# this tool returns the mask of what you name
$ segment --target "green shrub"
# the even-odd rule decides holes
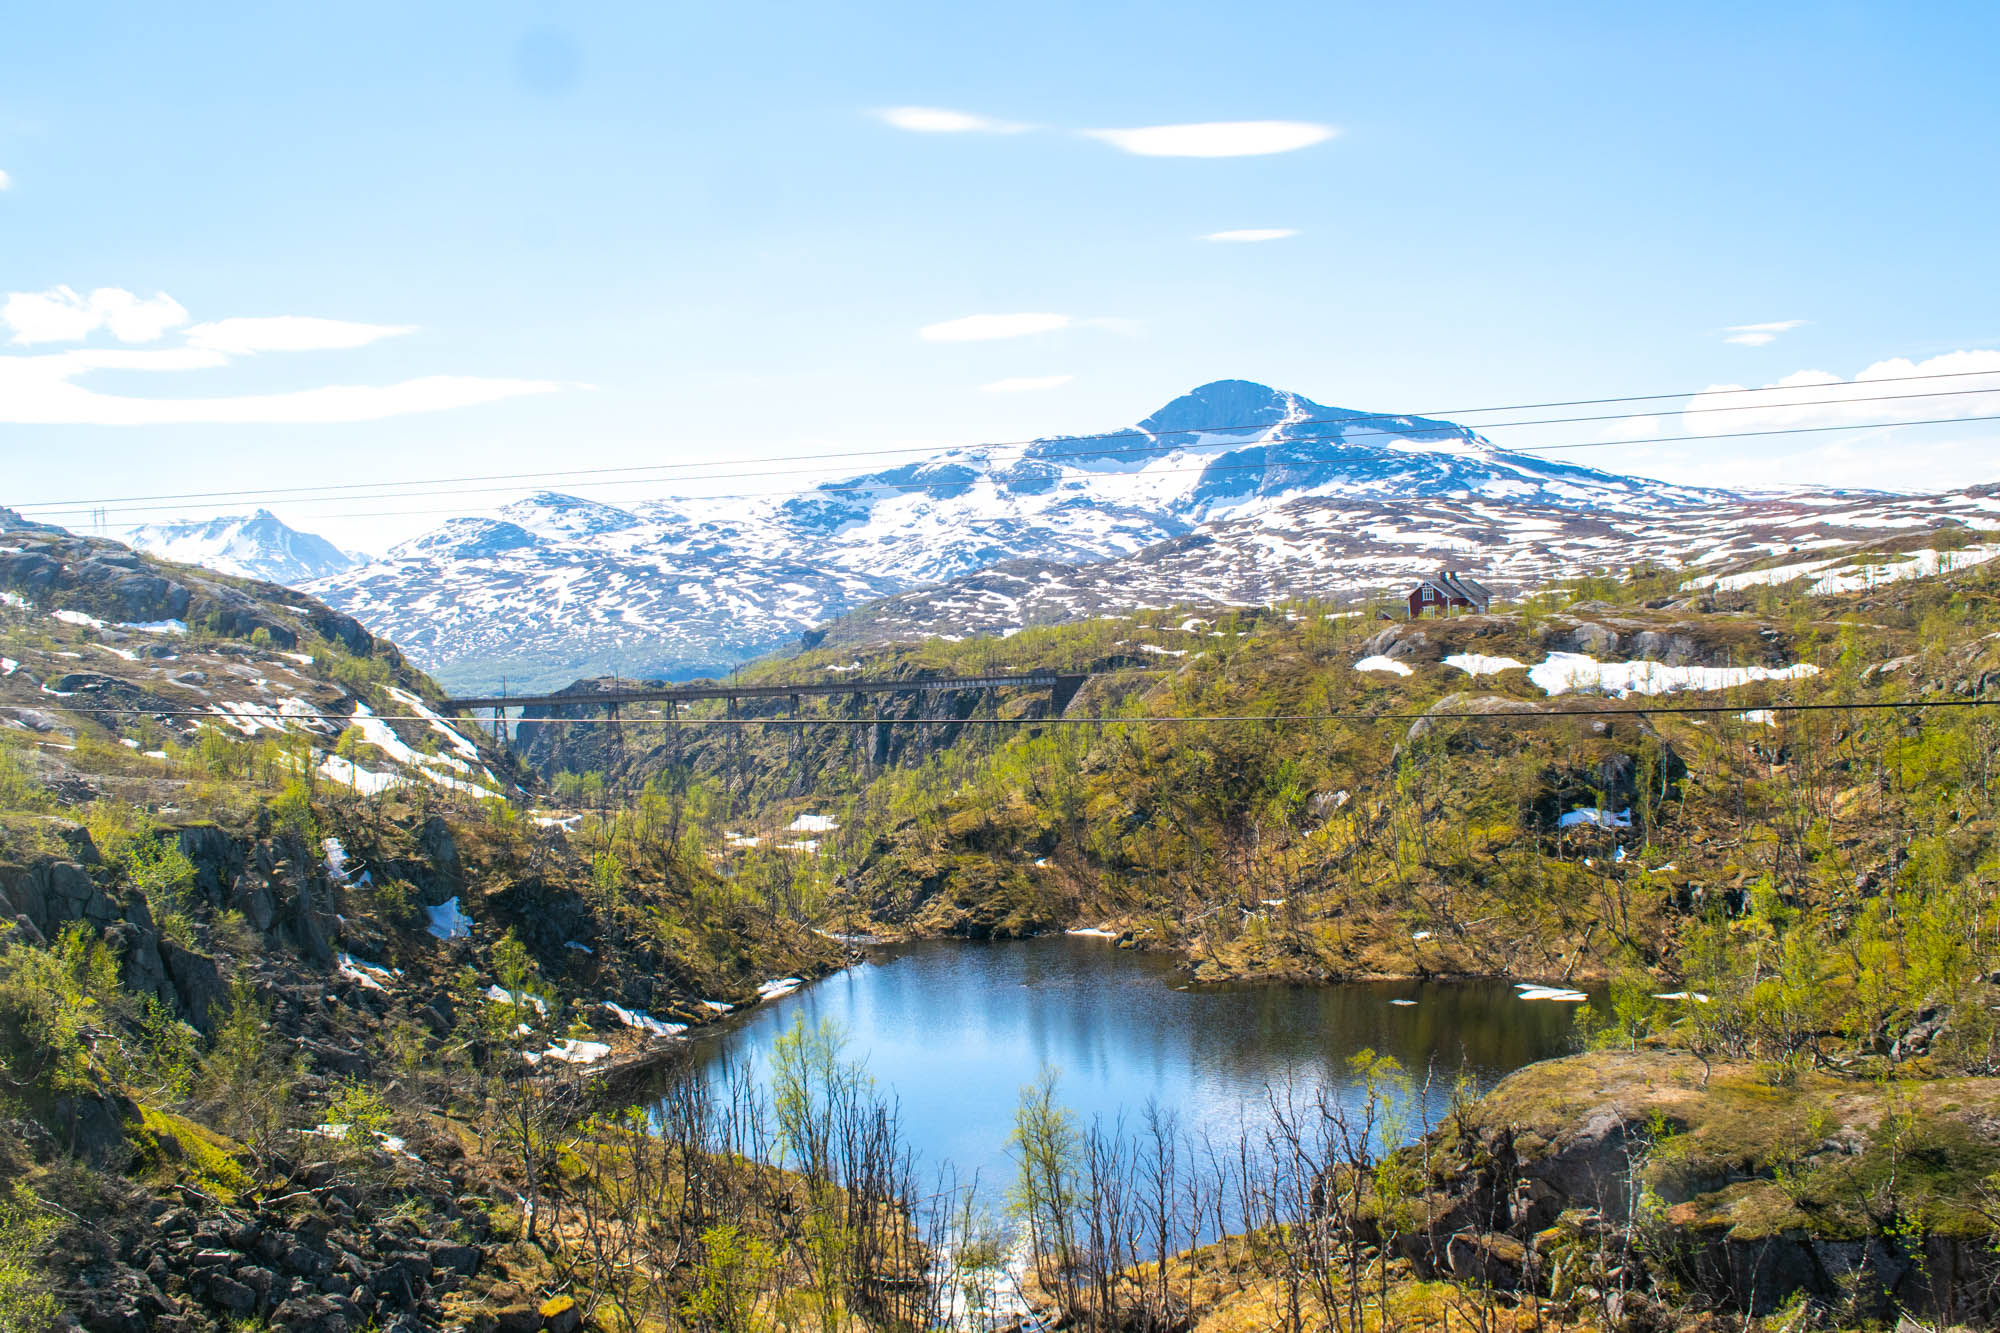
[[[0,1328],[26,1333],[38,1333],[53,1327],[58,1309],[38,1256],[59,1229],[53,1219],[44,1213],[25,1183],[16,1181],[6,1196],[0,1196]]]

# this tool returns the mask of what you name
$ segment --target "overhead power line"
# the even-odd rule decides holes
[[[578,483],[592,486],[637,484],[662,478],[632,474],[680,473],[717,466],[712,461],[513,473],[468,474],[403,482],[328,483],[308,486],[122,496],[19,503],[15,509],[45,514],[75,512],[110,505],[144,505],[146,510],[167,507],[153,502],[200,500],[306,502],[349,496],[364,498],[459,493],[425,489],[468,482],[528,482],[619,475],[617,480]],[[1816,392],[1832,385],[1806,385],[1652,394],[1402,413],[1346,414],[1284,422],[1217,424],[1158,433],[1164,435],[1241,432],[1287,426],[1337,425],[1347,427],[1366,422],[1408,422],[1456,416],[1694,398],[1700,396]],[[1117,431],[952,447],[916,446],[822,454],[776,456],[746,461],[754,465],[826,462],[844,459],[1025,449],[1036,444],[1151,439],[1154,433],[1129,427]],[[1682,409],[1679,415],[1821,406],[1994,392],[1999,386],[1977,388],[1724,404]],[[1566,417],[1353,431],[1348,437],[1383,436],[1406,438],[1464,430],[1477,432],[1530,425],[1573,424],[1629,418],[1648,414],[1628,412]],[[1899,383],[2000,376],[1998,369],[1929,374],[1846,383],[1856,388]],[[1044,453],[1041,459],[1094,458],[1152,451],[1152,445],[1121,449],[1079,449]],[[703,481],[769,475],[765,472],[735,472],[691,477]]]
[[[2000,421],[2000,414],[1976,415],[1654,437],[1514,447],[1504,452],[1534,454],[1658,444],[1690,444],[1718,440]],[[932,479],[926,481],[878,482],[700,495],[661,495],[642,497],[632,503],[674,500],[705,501],[830,496],[886,491],[903,493],[973,484]],[[422,516],[444,514],[469,517],[466,506],[316,514],[315,520]],[[1267,462],[1239,464],[1211,463],[1199,466],[1149,469],[1143,474],[1151,477],[1197,473],[1264,470],[1274,465]],[[1066,484],[1086,486],[1128,478],[1136,474],[1067,477]],[[1288,443],[1325,442],[1339,437],[1296,437]],[[398,495],[359,498],[418,498],[431,493],[414,491]],[[475,513],[502,508],[489,505],[472,507]],[[627,483],[582,483],[586,485],[631,484]]]

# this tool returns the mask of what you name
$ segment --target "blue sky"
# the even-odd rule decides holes
[[[2000,10],[1988,5],[1008,5],[41,6],[13,11],[0,57],[0,295],[1,503],[961,443],[1117,427],[1210,378],[1256,378],[1344,408],[1418,410],[1851,376],[2000,368],[1999,97],[1990,73]],[[1700,445],[1636,445],[1575,456],[1600,466],[1724,484],[1952,485],[2000,478],[2000,432],[1972,423]],[[372,548],[505,496],[272,505],[293,524]],[[2000,412],[2000,394],[1825,408],[1805,391],[1782,425]],[[1669,404],[1653,421],[1492,433],[1512,444],[1703,431]],[[1296,233],[1261,241],[1202,239],[1246,229]]]

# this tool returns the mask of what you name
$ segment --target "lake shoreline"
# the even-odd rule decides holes
[[[858,961],[869,948],[926,941],[980,942],[1065,938],[1093,939],[1107,947],[1172,959],[1187,985],[1200,987],[1250,983],[1322,987],[1381,982],[1532,982],[1555,986],[1596,986],[1608,980],[1606,969],[1581,959],[1569,967],[1553,969],[1375,968],[1336,971],[1312,966],[1299,959],[1273,960],[1215,956],[1201,957],[1182,944],[1149,936],[1128,922],[1114,918],[1107,921],[1078,920],[1061,927],[1019,934],[992,932],[980,934],[880,925],[864,934],[824,935],[848,945]]]

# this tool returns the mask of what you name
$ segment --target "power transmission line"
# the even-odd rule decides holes
[[[713,467],[713,463],[694,462],[505,474],[475,474],[410,481],[330,484],[297,487],[144,495],[20,503],[17,511],[78,512],[82,507],[200,499],[243,501],[262,499],[308,502],[360,491],[386,492],[357,498],[386,498],[456,493],[424,489],[463,482],[557,480],[613,474],[654,473]],[[1266,430],[1282,426],[1338,425],[1345,427],[1364,422],[1413,422],[1441,417],[1700,397],[1708,395],[1816,391],[1834,386],[1810,385],[1700,391],[1452,409],[1442,412],[1352,414],[1292,421],[1209,425],[1158,433],[1167,436]],[[1157,438],[1153,433],[1129,427],[1117,431],[943,448],[920,446],[826,454],[767,457],[750,461],[759,465],[902,455],[930,455],[1021,449],[1041,443]],[[1682,409],[1681,415],[1734,411],[1753,411],[1959,395],[2000,391],[2000,385],[1978,388],[1720,405]],[[1632,418],[1646,413],[1617,413],[1466,425],[1454,422],[1408,428],[1354,431],[1349,437],[1380,436],[1403,438],[1460,431],[1474,432],[1530,425],[1571,424]],[[1999,369],[1931,374],[1850,382],[1851,387],[2000,375]],[[1124,449],[1082,449],[1040,454],[1042,460],[1103,457],[1153,451],[1153,445]],[[737,472],[696,477],[691,480],[715,480],[768,475],[764,472]],[[590,485],[630,485],[657,478],[626,476],[617,481],[582,483]],[[1294,442],[1313,442],[1314,437],[1296,437]]]
[[[1656,437],[1517,447],[1502,452],[1533,454],[1642,445],[1699,443],[1707,441],[1997,421],[2000,414],[1978,415]],[[658,503],[671,500],[704,501],[831,496],[882,491],[907,492],[970,486],[972,482],[933,481],[879,482],[842,486],[823,485],[805,489],[782,489],[702,495],[660,495],[639,497],[626,503]],[[441,514],[467,516],[467,506],[316,514],[314,520],[422,516]],[[1288,465],[1262,462],[1241,464],[1213,463],[1192,467],[1148,469],[1143,475],[1151,477],[1220,471],[1259,470]],[[1113,482],[1138,474],[1120,474],[1097,476],[1087,475],[1065,478],[1065,485],[1084,486]],[[1283,443],[1322,443],[1339,437],[1299,437]],[[413,491],[397,495],[361,498],[420,498],[429,492]],[[475,512],[495,510],[503,506],[471,506]],[[586,486],[634,483],[584,483]]]

